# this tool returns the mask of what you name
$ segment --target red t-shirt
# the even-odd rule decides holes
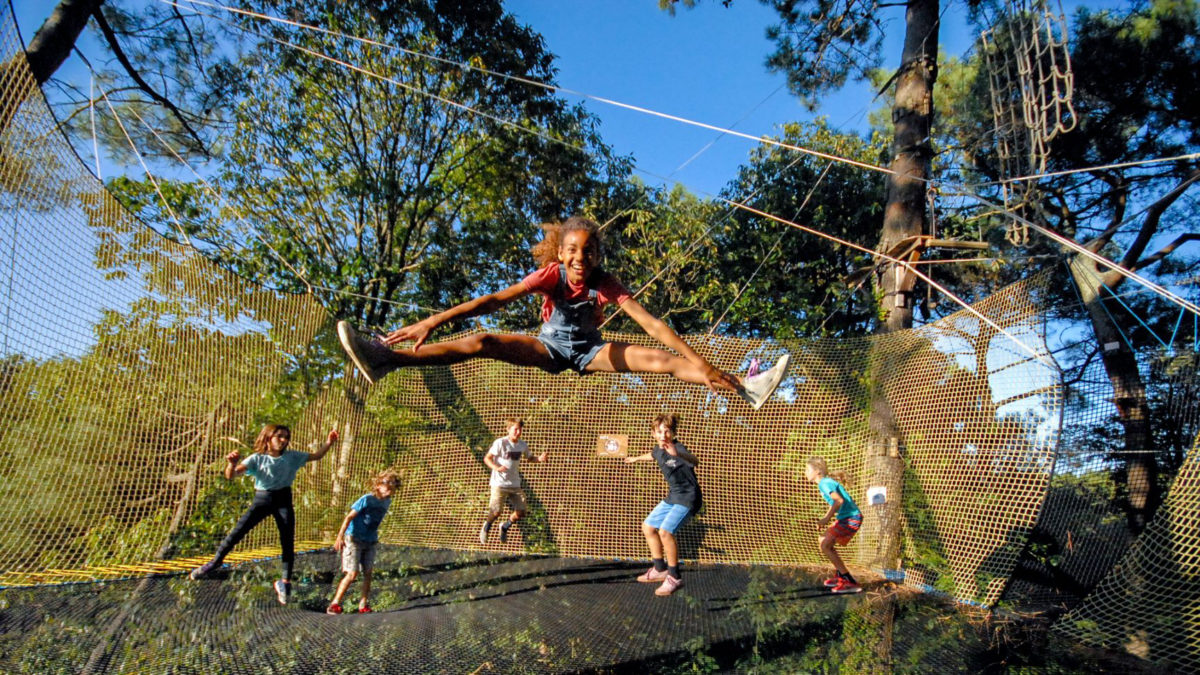
[[[620,305],[633,295],[611,274],[601,271],[596,271],[591,275],[595,285],[589,286],[586,282],[576,285],[566,280],[566,299],[570,301],[579,301],[587,298],[589,289],[594,287],[598,294],[597,319],[603,318],[599,308],[606,304]],[[559,282],[559,263],[551,263],[527,276],[523,281],[525,288],[531,292],[541,293],[545,296],[541,313],[542,322],[549,321],[553,308],[553,295]]]

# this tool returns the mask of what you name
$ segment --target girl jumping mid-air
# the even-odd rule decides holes
[[[790,357],[786,353],[770,370],[741,380],[714,367],[682,340],[668,325],[648,312],[613,275],[600,269],[601,243],[597,225],[584,217],[572,217],[560,225],[546,226],[546,237],[532,250],[540,268],[515,285],[463,303],[382,337],[369,339],[357,334],[349,322],[338,322],[339,341],[356,367],[371,384],[397,368],[426,365],[448,365],[474,358],[488,358],[557,373],[569,368],[581,374],[598,371],[668,373],[683,381],[739,393],[756,410],[767,401],[784,376]],[[537,337],[519,334],[476,334],[446,342],[425,344],[431,333],[446,322],[488,314],[535,291],[545,296],[542,308],[543,325]],[[604,342],[600,332],[603,304],[617,304],[651,336],[676,353],[620,342]],[[412,340],[411,350],[392,350],[397,344]]]

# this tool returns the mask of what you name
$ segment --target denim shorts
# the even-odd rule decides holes
[[[546,347],[552,359],[554,368],[551,372],[556,373],[571,369],[578,373],[584,373],[586,367],[606,344],[598,331],[590,332],[559,328],[544,323],[537,339]]]
[[[693,510],[686,506],[675,504],[669,504],[662,500],[643,521],[645,525],[673,534],[690,514]]]

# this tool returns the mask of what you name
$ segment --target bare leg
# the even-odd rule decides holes
[[[641,372],[670,374],[682,381],[697,384],[706,384],[705,373],[700,367],[684,358],[659,349],[619,342],[607,343],[588,364],[584,370],[591,372]]]
[[[827,532],[820,538],[819,543],[822,552],[833,564],[838,572],[844,575],[848,573],[848,569],[837,551],[835,547],[835,539],[833,535]]]
[[[371,583],[374,570],[368,569],[363,570],[362,589],[362,597],[359,604],[359,608],[361,609],[369,605],[369,599],[371,588]]]
[[[536,338],[524,335],[504,334],[477,334],[451,341],[425,344],[417,352],[410,349],[391,351],[385,363],[375,364],[393,368],[428,365],[448,365],[476,358],[484,358],[502,361],[516,365],[537,367],[549,370],[554,366],[548,351]]]
[[[659,536],[659,530],[644,523],[642,523],[642,530],[646,540],[653,559],[659,559],[663,558],[663,546],[662,541]]]
[[[664,556],[669,568],[674,568],[678,567],[678,550],[676,540],[672,533],[663,530],[659,530],[659,538],[661,539]]]
[[[330,604],[340,604],[349,588],[357,576],[357,572],[346,572],[338,587]]]

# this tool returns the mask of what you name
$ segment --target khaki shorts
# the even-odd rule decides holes
[[[526,504],[523,489],[518,488],[491,486],[490,497],[488,511],[492,514],[499,514],[506,500],[513,511],[525,512],[526,508]]]
[[[377,550],[377,542],[365,542],[345,535],[342,553],[342,570],[348,573],[352,572],[369,571],[373,569]]]

